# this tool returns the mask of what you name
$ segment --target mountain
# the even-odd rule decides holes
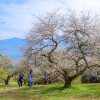
[[[22,54],[22,52],[21,48],[23,48],[25,44],[25,39],[17,38],[10,38],[12,39],[8,39],[0,40],[0,53],[4,53],[3,54],[10,57],[15,60],[16,59],[20,58]]]
[[[21,57],[23,53],[22,49],[24,46],[26,42],[25,39],[17,38],[9,38],[11,39],[0,40],[0,53],[1,53],[15,60]],[[65,48],[69,45],[66,45],[66,43],[64,41],[62,42],[57,46],[60,48]],[[59,36],[56,38],[56,42],[57,40],[62,41],[64,37],[63,36]],[[52,42],[48,40],[44,42],[46,43],[44,44],[52,44]],[[37,46],[40,47],[41,47],[41,44],[40,44],[36,46],[37,48]]]

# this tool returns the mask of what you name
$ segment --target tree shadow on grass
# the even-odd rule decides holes
[[[40,92],[41,94],[45,94],[57,91],[60,92],[64,90],[66,88],[59,86],[52,86],[54,87],[49,87],[45,89],[42,89]]]

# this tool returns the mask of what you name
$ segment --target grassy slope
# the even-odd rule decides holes
[[[63,89],[63,85],[62,83],[58,83],[47,85],[34,85],[33,87],[29,87],[25,86],[21,88],[18,87],[17,84],[11,84],[8,86],[0,86],[0,100],[100,100],[100,83],[96,84],[80,84],[79,82],[75,81],[72,85],[72,87],[68,89]]]

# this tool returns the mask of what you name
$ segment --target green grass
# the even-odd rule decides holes
[[[82,84],[78,81],[74,81],[72,84],[71,88],[65,89],[61,86],[63,86],[63,83],[57,83],[46,85],[34,85],[31,87],[25,86],[21,88],[18,87],[17,84],[13,83],[7,86],[0,85],[0,100],[100,100],[100,83],[96,84],[98,83],[88,84]]]

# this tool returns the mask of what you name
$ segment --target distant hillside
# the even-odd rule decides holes
[[[25,39],[17,38],[12,38],[10,39],[0,40],[0,53],[4,53],[3,54],[8,56],[12,58],[13,59],[17,59],[21,57],[22,53],[21,49],[25,44]]]
[[[0,40],[0,53],[2,53],[7,56],[11,57],[12,59],[16,59],[20,58],[23,52],[22,52],[21,48],[23,48],[25,44],[25,39],[17,38],[12,38],[10,39]],[[67,46],[65,42],[61,42],[58,46],[60,48],[64,48],[68,46],[68,44]],[[63,40],[63,36],[58,36],[56,39],[60,41]],[[45,41],[45,44],[50,44],[53,42],[49,41]],[[42,45],[40,44],[36,46],[38,46],[38,47]]]

